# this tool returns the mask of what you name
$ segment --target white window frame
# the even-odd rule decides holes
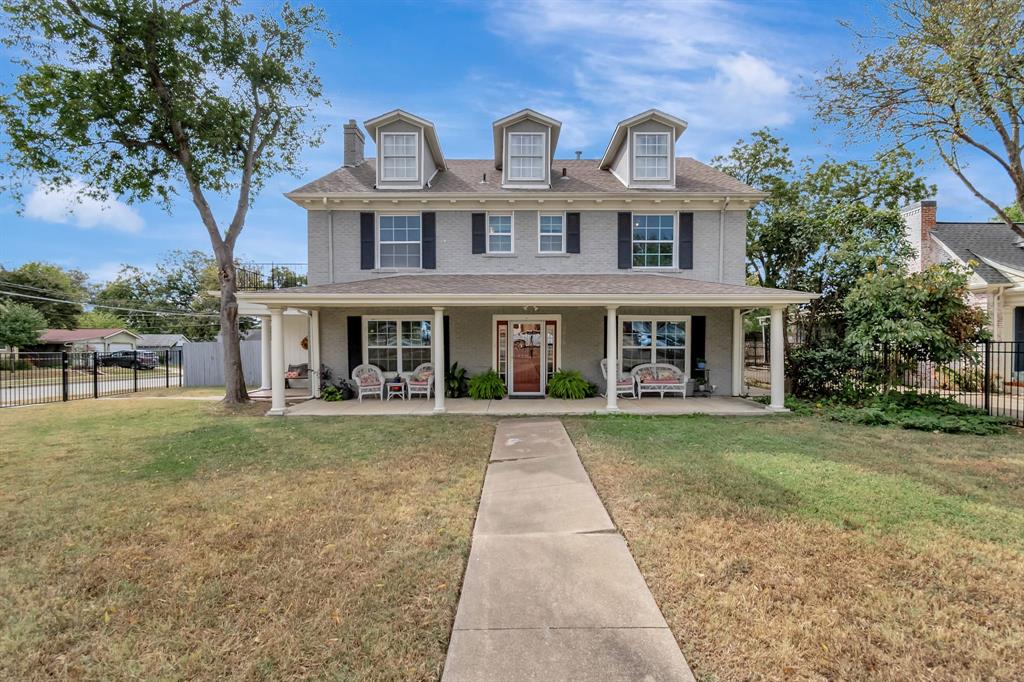
[[[418,213],[387,212],[389,213],[377,214],[376,237],[376,262],[378,270],[397,271],[403,270],[410,271],[422,270],[423,256],[423,237],[422,214]],[[381,233],[381,219],[387,217],[413,217],[411,216],[419,217],[420,221],[420,238],[418,242],[408,241],[389,241],[388,244],[401,244],[418,243],[419,247],[419,261],[420,265],[415,267],[409,267],[383,266],[381,258],[381,248],[382,244]]]
[[[630,252],[630,264],[632,269],[651,270],[671,270],[676,269],[678,262],[678,245],[677,241],[678,233],[677,214],[673,213],[639,212],[631,213]],[[670,217],[672,221],[672,234],[670,240],[668,240],[672,247],[672,261],[671,265],[665,266],[649,266],[645,265],[641,266],[633,265],[633,259],[634,255],[633,246],[638,240],[633,239],[633,231],[634,227],[633,223],[638,215],[647,216]],[[640,242],[649,243],[663,243],[667,240],[639,240]]]
[[[537,249],[539,254],[565,254],[567,249],[567,235],[566,214],[555,212],[538,213],[537,234]],[[561,249],[557,251],[553,250],[544,250],[541,245],[542,241],[541,225],[543,217],[559,217],[561,221]]]
[[[491,367],[496,373],[498,369],[498,351],[497,344],[498,340],[497,323],[505,320],[509,325],[509,331],[506,341],[508,345],[512,343],[511,322],[540,322],[542,326],[542,335],[546,334],[545,326],[547,321],[552,321],[556,322],[555,345],[555,372],[562,370],[562,343],[563,323],[561,314],[549,314],[537,313],[516,315],[500,314],[493,314],[491,320],[491,342],[492,356]],[[546,386],[548,378],[546,358],[541,363],[541,389],[537,394],[527,393],[516,393],[520,395],[546,395]],[[507,348],[508,369],[513,369],[511,354],[511,348]],[[506,386],[514,391],[514,376],[507,384],[513,384],[513,386]],[[544,345],[546,352],[546,336]]]
[[[685,336],[684,357],[685,375],[690,376],[692,344],[691,339],[692,315],[663,316],[632,315],[618,317],[618,334],[616,340],[618,361],[617,366],[621,373],[623,366],[623,346],[622,341],[625,322],[651,322],[653,335],[651,349],[651,358],[648,362],[657,362],[657,347],[656,336],[658,323],[664,322],[683,323]]]
[[[486,226],[485,253],[491,255],[501,255],[506,256],[515,254],[515,219],[514,212],[496,212],[486,214]],[[495,251],[491,249],[491,217],[508,217],[510,222],[510,249],[507,251]],[[495,233],[503,237],[503,233]]]
[[[508,148],[508,158],[507,179],[510,181],[543,182],[546,180],[545,161],[547,155],[546,151],[547,145],[546,141],[547,136],[544,132],[528,131],[509,131],[507,140]],[[541,137],[541,151],[540,155],[524,155],[522,154],[514,155],[512,141],[515,136],[537,136]],[[512,158],[539,158],[541,172],[539,177],[516,176],[513,172]]]
[[[634,131],[632,134],[632,179],[639,182],[658,181],[668,181],[672,179],[672,156],[671,139],[668,132],[654,131]],[[665,175],[657,176],[639,177],[638,171],[637,159],[642,157],[645,158],[662,158],[661,155],[646,154],[640,155],[637,140],[638,135],[650,135],[664,138],[665,142],[666,153],[664,157],[666,159],[665,170]]]
[[[394,131],[392,132],[382,132],[380,136],[380,176],[382,182],[413,182],[419,180],[420,172],[420,154],[419,133],[403,131]],[[385,146],[384,139],[389,136],[413,137],[413,144],[414,174],[410,177],[405,176],[399,177],[388,177],[386,174],[386,158],[411,158],[407,155],[385,155]]]
[[[406,321],[421,322],[429,322],[431,329],[431,340],[430,345],[424,347],[430,349],[430,362],[433,362],[433,346],[436,332],[433,328],[434,320],[430,317],[419,315],[406,315],[402,316],[364,316],[362,320],[362,345],[364,362],[369,363],[369,351],[370,347],[368,335],[369,324],[371,321],[378,322],[396,322],[396,337],[397,345],[396,356],[397,372],[382,371],[386,377],[393,377],[403,372],[409,372],[415,369],[415,366],[405,367],[403,363],[401,339],[401,323]],[[388,346],[373,346],[373,348],[391,348]],[[424,348],[422,345],[415,348]]]

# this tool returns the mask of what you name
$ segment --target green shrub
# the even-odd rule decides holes
[[[460,367],[456,361],[451,366],[446,374],[445,384],[446,388],[446,397],[451,398],[461,398],[466,396],[468,392],[468,384],[469,378],[465,369]]]
[[[866,373],[857,356],[842,349],[831,347],[808,347],[792,347],[786,358],[786,371],[791,383],[792,393],[797,397],[811,399],[841,397],[844,402],[855,401],[862,398],[874,389],[874,382]]]
[[[330,402],[339,401],[343,400],[342,392],[338,387],[329,385],[322,389],[321,394],[321,399]]]
[[[7,371],[16,371],[32,369],[34,365],[30,361],[23,359],[15,359],[12,357],[0,360],[0,370]]]
[[[589,397],[589,382],[583,378],[580,372],[575,370],[560,370],[549,376],[547,384],[547,392],[552,398],[563,399],[581,399]]]
[[[919,394],[910,390],[907,392],[890,392],[870,398],[858,406],[833,406],[824,408],[832,420],[869,425],[892,425],[907,429],[981,435],[989,435],[1003,432],[1010,421],[1005,418],[991,415],[951,399],[931,394]]]
[[[499,375],[493,369],[489,371],[471,378],[468,383],[468,390],[470,397],[476,400],[497,400],[503,398],[507,390],[503,381]]]

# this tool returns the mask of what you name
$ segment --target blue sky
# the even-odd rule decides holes
[[[305,262],[305,213],[281,194],[341,165],[341,125],[350,117],[361,121],[399,106],[435,122],[447,158],[487,158],[491,153],[490,122],[527,105],[564,122],[557,155],[566,159],[579,149],[587,159],[600,156],[617,121],[654,106],[686,119],[690,126],[678,143],[679,153],[706,161],[758,127],[771,126],[790,143],[796,156],[870,158],[871,148],[846,149],[836,131],[817,126],[801,93],[832,60],[852,57],[850,34],[837,23],[842,18],[862,27],[882,15],[881,7],[862,2],[746,2],[704,0],[660,2],[586,2],[521,0],[507,3],[325,2],[332,28],[341,35],[337,47],[317,46],[315,55],[331,106],[316,113],[318,122],[329,125],[326,144],[303,155],[305,168],[299,177],[281,176],[270,182],[254,204],[237,250],[240,255],[256,261]],[[170,216],[155,205],[69,203],[67,195],[28,194],[21,216],[11,197],[0,197],[0,263],[8,267],[39,259],[85,270],[96,280],[111,279],[122,262],[149,268],[172,248],[209,250],[208,238],[190,201],[180,198]],[[931,163],[927,176],[938,187],[939,220],[987,220],[992,212],[978,201],[946,169]],[[994,172],[980,174],[979,186],[1008,200],[1012,194],[1007,180]],[[214,204],[222,220],[231,214],[229,199]],[[9,82],[12,69],[5,58],[0,66],[0,81]]]

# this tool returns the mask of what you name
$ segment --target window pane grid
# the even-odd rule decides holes
[[[421,264],[421,231],[420,216],[380,216],[380,268],[419,268]]]
[[[669,215],[634,215],[632,242],[633,267],[672,267],[673,263],[674,240],[673,217]]]
[[[539,228],[539,248],[540,252],[553,252],[560,253],[564,250],[563,245],[564,227],[563,216],[559,215],[545,215],[540,217]]]
[[[488,252],[493,253],[511,253],[513,250],[512,233],[512,217],[508,215],[490,215],[488,219]]]
[[[416,168],[416,133],[383,133],[381,142],[382,146],[382,157],[383,163],[382,174],[385,179],[415,179],[417,175]]]
[[[623,320],[620,327],[620,340],[622,356],[622,372],[628,372],[639,364],[658,362],[671,364],[688,373],[685,361],[686,348],[685,319],[672,320]]]
[[[367,362],[378,367],[383,371],[393,373],[412,371],[420,364],[431,361],[431,320],[368,320],[366,337],[367,347]]]
[[[669,179],[669,158],[668,135],[664,133],[637,133],[634,138],[634,174],[637,179]]]
[[[511,133],[509,141],[509,179],[535,180],[544,179],[544,137],[542,133]]]

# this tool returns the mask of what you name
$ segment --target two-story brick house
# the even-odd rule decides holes
[[[246,311],[269,315],[273,413],[284,411],[284,310],[308,313],[311,367],[328,366],[336,377],[348,376],[355,366],[369,362],[389,374],[409,371],[426,360],[441,369],[456,361],[472,374],[495,368],[505,380],[511,396],[544,396],[547,377],[559,368],[576,370],[603,386],[601,360],[607,363],[607,409],[616,410],[615,376],[643,362],[668,362],[689,373],[705,364],[720,393],[742,392],[742,314],[751,308],[770,307],[777,323],[785,306],[809,301],[808,293],[745,286],[745,212],[765,195],[704,164],[675,154],[676,143],[688,125],[683,120],[653,109],[618,123],[601,159],[556,159],[561,123],[528,108],[493,122],[493,159],[447,159],[433,123],[398,109],[363,123],[376,148],[373,158],[365,158],[365,136],[353,120],[344,127],[344,166],[286,195],[307,212],[309,253],[308,287],[239,294]],[[782,409],[782,362],[773,375],[772,406]],[[436,376],[435,411],[444,411],[443,371]],[[775,324],[772,358],[782,358],[781,324]]]

